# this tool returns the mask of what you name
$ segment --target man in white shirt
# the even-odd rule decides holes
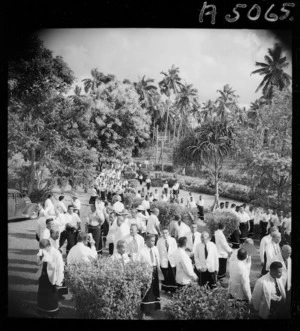
[[[76,243],[78,231],[82,230],[81,229],[81,221],[79,217],[75,212],[74,214],[74,209],[73,205],[69,205],[68,207],[68,211],[64,216],[66,224],[66,229],[61,233],[60,237],[59,248],[61,249],[67,239],[66,255],[67,253],[67,256],[70,250]]]
[[[115,211],[114,210],[110,210],[112,211],[109,211],[109,218],[108,222],[109,224],[109,228],[108,232],[107,237],[106,237],[109,250],[109,255],[112,255],[114,250],[115,233],[117,228],[117,216]]]
[[[235,215],[237,216],[236,208],[236,204],[232,203],[230,208],[229,211]]]
[[[54,226],[54,222],[53,218],[50,218],[46,219],[46,227],[43,232],[41,238],[42,239],[49,239],[50,237],[50,231]]]
[[[181,215],[176,215],[174,216],[175,224],[174,222],[175,234],[175,239],[177,240],[181,237],[186,236],[189,231],[190,233],[190,229],[188,225],[184,223],[181,219]]]
[[[246,263],[247,257],[247,252],[244,248],[240,248],[237,253],[237,260],[233,261],[229,271],[229,284],[228,291],[231,296],[238,300],[245,301],[250,304],[251,298],[250,277],[249,270]]]
[[[204,198],[203,200],[202,195],[200,195],[198,201],[197,200],[196,205],[198,209],[198,215],[199,219],[204,220]]]
[[[153,195],[153,200],[154,202],[159,200],[159,196],[158,191],[159,190],[155,189],[154,196]]]
[[[281,250],[279,244],[281,240],[281,233],[277,231],[276,231],[271,234],[272,239],[271,242],[268,243],[265,248],[266,258],[266,270],[269,271],[270,269],[270,265],[273,259],[276,258],[282,259],[281,254]]]
[[[46,213],[50,216],[54,216],[55,214],[55,210],[54,205],[52,201],[53,197],[53,194],[50,193],[48,196],[48,197],[45,201],[45,209]]]
[[[192,223],[190,227],[190,232],[187,232],[186,236],[187,238],[186,250],[191,253],[189,255],[194,265],[195,262],[194,257],[196,247],[201,241],[201,233],[197,231],[197,225],[196,223]]]
[[[197,281],[198,277],[194,271],[194,269],[191,260],[185,250],[186,246],[187,238],[185,237],[180,237],[178,241],[178,247],[174,253],[173,254],[173,258],[175,262],[176,270],[176,278],[177,286],[180,287],[184,286],[188,284],[193,280]]]
[[[225,201],[225,204],[224,209],[228,211],[230,210],[229,201]]]
[[[250,225],[249,230],[248,237],[252,237],[254,233],[254,217],[255,219],[254,207],[251,203],[249,206],[249,209],[247,213],[248,213],[249,219],[249,227]]]
[[[177,289],[175,276],[176,274],[176,270],[175,261],[172,255],[176,251],[177,247],[176,240],[169,235],[168,227],[162,230],[162,236],[157,242],[157,246],[159,253],[161,270],[164,276],[164,280],[163,280],[161,285],[161,289],[167,292],[173,292]]]
[[[148,195],[147,194],[141,204],[148,213],[150,213],[150,203]]]
[[[219,266],[218,277],[217,275],[218,280],[222,280],[226,275],[227,260],[231,255],[233,251],[227,242],[227,241],[224,234],[225,226],[222,222],[219,222],[218,226],[218,230],[215,231],[215,243],[217,248],[219,260]]]
[[[78,198],[79,197],[74,196],[73,199],[72,206],[73,204],[74,210],[77,210],[78,212],[78,216],[80,217],[81,202],[80,201]]]
[[[38,203],[37,207],[38,211],[39,218],[37,221],[36,236],[36,240],[39,241],[40,241],[41,238],[44,230],[46,227],[46,220],[48,216],[42,206],[42,203]]]
[[[117,201],[113,204],[113,209],[114,209],[116,213],[121,213],[124,209],[124,205],[121,201],[121,199],[120,195],[117,195],[116,197]]]
[[[138,228],[137,224],[132,223],[130,227],[130,234],[124,237],[125,242],[126,240],[127,245],[126,252],[130,258],[134,261],[136,260],[139,253],[142,248],[144,247],[145,243],[144,238],[140,235],[138,233]]]
[[[241,233],[240,238],[240,242],[243,244],[245,240],[246,240],[248,236],[248,232],[250,228],[249,219],[249,215],[245,212],[243,207],[240,207],[240,212],[239,210],[238,216],[240,221],[240,225],[239,228]]]
[[[291,246],[291,214],[289,211],[287,215],[283,220],[283,223],[284,235],[286,242],[290,244]]]
[[[91,234],[87,234],[80,232],[77,237],[77,244],[71,248],[67,257],[67,263],[68,265],[76,263],[80,263],[91,262],[92,260],[97,258],[97,252],[95,246],[95,242],[93,239]],[[91,248],[87,247],[88,241],[91,245]]]
[[[272,262],[270,266],[270,272],[259,278],[256,282],[252,295],[252,302],[254,309],[258,312],[258,316],[263,319],[275,319],[286,318],[286,311],[285,307],[286,297],[284,286],[281,279],[282,271],[282,267],[283,267],[281,262]]]
[[[157,243],[158,238],[160,235],[160,223],[158,217],[159,213],[159,209],[158,208],[154,208],[151,215],[148,218],[146,230],[147,235],[148,234],[154,234],[155,236],[155,246]]]
[[[151,183],[151,179],[148,177],[147,176],[145,183],[146,181],[147,191],[151,190],[150,189]]]
[[[64,200],[64,196],[59,196],[59,201],[57,205],[57,209],[59,213],[66,213],[67,211],[67,209],[63,201]]]
[[[103,218],[100,218],[96,210],[96,208],[94,204],[90,205],[90,212],[88,213],[86,227],[86,231],[87,233],[91,233],[95,243],[96,250],[98,254],[102,254],[102,245],[101,230],[101,226],[104,222],[104,216],[103,214]]]
[[[143,206],[141,205],[140,204],[137,208],[137,218],[140,220],[141,224],[141,233],[140,233],[144,238],[144,240],[146,236],[147,224],[148,216],[144,215],[144,213],[143,213],[145,210]]]
[[[145,314],[149,314],[152,312],[161,308],[160,300],[159,281],[158,274],[160,267],[160,258],[158,249],[154,246],[155,242],[155,235],[148,235],[146,238],[146,244],[141,250],[138,255],[137,260],[141,262],[145,262],[153,268],[152,279],[151,287],[144,296],[142,300],[141,307],[141,311]]]
[[[51,229],[50,230],[50,237],[49,239],[51,246],[58,250],[59,250],[59,230],[57,228],[53,228]]]
[[[207,231],[203,231],[201,235],[201,242],[196,246],[195,255],[195,263],[196,267],[200,273],[200,277],[199,281],[201,287],[208,283],[208,285],[211,289],[216,287],[216,276],[218,272],[219,268],[219,263],[217,247],[213,242],[209,241],[209,235]]]
[[[115,231],[114,246],[115,248],[116,246],[118,241],[124,239],[124,237],[125,237],[130,234],[130,229],[128,225],[124,222],[124,217],[120,215],[117,214],[117,226]]]
[[[126,251],[127,244],[125,240],[119,240],[116,245],[116,252],[110,257],[114,260],[120,261],[122,264],[124,268],[126,263],[130,262],[130,259]]]
[[[163,186],[163,191],[166,196],[168,195],[169,186],[167,181],[166,180]]]
[[[259,249],[261,262],[262,270],[261,274],[263,275],[267,273],[266,268],[266,260],[265,251],[267,244],[271,242],[272,238],[272,236],[271,236],[273,232],[278,231],[278,228],[274,226],[270,228],[270,234],[266,236],[263,237],[260,242],[260,247]]]
[[[264,213],[261,217],[263,218],[260,221],[261,235],[261,239],[268,234],[268,230],[271,226],[270,222],[271,220],[271,210],[267,208],[266,213]]]

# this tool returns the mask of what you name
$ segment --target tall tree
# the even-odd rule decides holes
[[[168,73],[162,72],[160,73],[165,76],[164,77],[159,83],[160,90],[162,94],[165,94],[168,98],[169,101],[168,104],[165,131],[165,141],[167,138],[168,123],[169,115],[169,106],[171,103],[170,99],[171,97],[172,91],[176,96],[181,89],[182,86],[181,79],[179,76],[179,68],[174,65],[172,65],[172,66],[169,70],[168,68]],[[162,172],[163,170],[163,153],[162,155]],[[163,148],[162,146],[162,150],[163,152]]]
[[[269,100],[272,98],[273,87],[276,86],[281,90],[284,88],[289,86],[291,82],[291,76],[284,71],[289,65],[286,56],[283,56],[282,48],[280,44],[276,43],[273,48],[268,48],[268,54],[264,58],[266,62],[255,62],[255,66],[260,67],[260,68],[255,70],[250,74],[258,74],[265,77],[263,79],[255,91],[258,92],[262,87],[263,95],[264,97]]]
[[[154,79],[149,78],[145,78],[145,76],[144,76],[136,83],[134,83],[134,86],[140,97],[140,101],[142,106],[148,108],[153,105],[153,100],[152,100],[155,94],[156,94],[157,88],[153,83],[154,83]]]
[[[91,70],[91,78],[87,78],[82,80],[84,84],[84,89],[86,93],[95,93],[96,89],[102,84],[106,84],[115,79],[115,76],[111,74],[105,75],[101,72],[99,72],[97,68],[95,68]]]

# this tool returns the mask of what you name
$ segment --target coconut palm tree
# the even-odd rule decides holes
[[[154,81],[154,79],[148,78],[146,79],[144,75],[137,83],[133,83],[136,90],[140,97],[140,101],[142,105],[143,106],[147,108],[152,105],[152,99],[157,90],[157,86],[153,85]]]
[[[87,78],[82,80],[84,84],[84,89],[86,93],[94,93],[96,88],[98,88],[101,84],[105,84],[110,82],[111,81],[115,80],[115,76],[111,74],[105,75],[101,72],[97,71],[99,70],[95,68],[91,70],[91,74],[92,78]]]
[[[212,118],[216,116],[216,103],[211,100],[207,100],[209,101],[203,103],[200,112],[200,116],[201,122],[205,122],[212,119]]]
[[[235,94],[235,90],[232,89],[229,85],[230,84],[226,84],[225,86],[224,84],[223,90],[217,90],[220,94],[216,101],[217,107],[217,116],[222,120],[224,120],[229,117],[233,117],[232,115],[236,112],[238,107],[237,104],[237,100],[239,96]]]
[[[255,91],[258,92],[262,87],[263,95],[268,101],[272,98],[273,92],[273,86],[277,86],[281,90],[291,84],[291,76],[283,70],[289,66],[286,56],[283,56],[283,52],[281,47],[277,42],[273,48],[268,48],[268,54],[264,58],[266,62],[255,62],[255,66],[260,67],[259,69],[253,71],[251,74],[258,74],[265,77],[263,79]]]
[[[197,89],[194,88],[192,84],[186,84],[184,85],[183,85],[180,92],[178,93],[176,101],[176,105],[178,108],[181,119],[178,131],[178,138],[183,132],[182,128],[187,126],[189,112],[193,109],[197,109],[199,107],[197,97],[198,97],[198,93]]]
[[[161,93],[166,95],[167,96],[169,101],[168,105],[170,105],[170,101],[171,93],[173,92],[176,96],[181,89],[182,86],[181,79],[179,76],[179,68],[174,65],[172,65],[172,66],[169,70],[168,68],[168,73],[162,72],[160,73],[165,76],[164,77],[159,83],[160,91]],[[169,106],[167,109],[166,123],[165,132],[165,140],[167,137],[168,122],[169,114]],[[162,158],[162,172],[163,170],[163,156]]]

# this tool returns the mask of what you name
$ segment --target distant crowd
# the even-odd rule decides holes
[[[91,197],[89,201],[90,209],[82,227],[81,202],[77,196],[73,196],[72,203],[66,206],[64,202],[64,196],[59,196],[58,201],[54,202],[53,195],[49,194],[45,202],[39,204],[39,218],[37,222],[36,238],[40,248],[37,258],[38,263],[41,267],[41,275],[39,279],[38,310],[43,316],[55,316],[59,309],[58,301],[60,295],[66,290],[64,284],[64,264],[89,262],[103,254],[103,250],[107,247],[109,256],[124,265],[131,260],[144,261],[153,267],[153,277],[151,288],[144,294],[141,304],[141,310],[145,315],[160,308],[160,291],[165,291],[171,294],[178,289],[196,280],[200,286],[206,285],[213,290],[218,282],[223,283],[229,270],[228,291],[232,297],[245,302],[256,314],[258,318],[266,319],[287,317],[290,309],[291,269],[291,212],[284,216],[282,211],[256,209],[251,205],[247,208],[246,204],[238,205],[222,202],[216,210],[233,212],[239,220],[237,227],[227,239],[224,234],[225,227],[221,222],[212,236],[206,231],[199,232],[198,228],[205,216],[205,202],[201,195],[196,198],[190,191],[187,200],[180,196],[178,180],[171,188],[166,181],[162,188],[152,190],[150,176],[144,177],[139,171],[139,166],[128,164],[138,170],[136,177],[140,182],[141,188],[135,190],[123,176],[126,165],[121,163],[102,171],[95,179]],[[189,227],[180,215],[176,215],[167,227],[162,227],[159,220],[159,209],[152,206],[154,201],[167,201],[181,205],[192,210],[197,208],[197,216]],[[252,239],[255,224],[259,224],[261,236],[259,252],[262,268],[261,273],[252,292],[250,287],[251,257],[257,253]],[[129,192],[134,193],[137,198],[141,198],[141,204],[134,209],[124,205],[124,194]],[[67,241],[65,254],[62,253]]]

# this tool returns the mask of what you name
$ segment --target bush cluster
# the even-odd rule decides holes
[[[164,309],[169,319],[178,320],[203,319],[214,320],[218,319],[222,320],[239,319],[246,319],[249,317],[245,303],[230,298],[227,290],[219,285],[215,289],[211,290],[204,287],[200,287],[195,281],[179,290],[174,294],[171,302],[167,304]]]
[[[134,188],[135,190],[139,185],[139,181],[136,179],[129,179],[128,182],[129,186]]]
[[[136,172],[130,171],[126,172],[125,171],[123,175],[124,179],[130,180],[128,179],[135,179],[136,176]]]
[[[174,166],[172,165],[164,165],[164,172],[174,172]],[[162,165],[158,164],[159,165],[155,165],[154,168],[155,171],[162,171]]]
[[[205,221],[207,227],[210,231],[211,237],[218,228],[218,225],[221,221],[226,227],[224,231],[225,238],[226,237],[227,237],[235,230],[239,223],[239,220],[237,216],[233,213],[229,211],[217,210],[213,211],[215,212],[210,212],[204,215],[204,223]]]
[[[66,283],[73,295],[75,300],[75,306],[81,318],[94,319],[137,319],[138,308],[141,302],[142,294],[150,288],[152,277],[152,269],[148,264],[135,261],[130,262],[123,267],[120,261],[115,261],[110,258],[103,257],[90,264],[83,263],[66,267]]]

